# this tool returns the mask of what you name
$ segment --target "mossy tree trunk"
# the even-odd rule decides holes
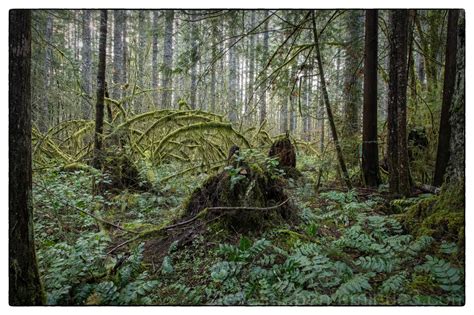
[[[450,150],[449,161],[446,172],[446,180],[448,183],[461,184],[464,189],[465,175],[465,23],[464,12],[459,13],[459,24],[456,30],[457,36],[457,58],[455,74],[455,82],[453,90],[452,103],[450,110],[450,121],[451,129]]]
[[[197,72],[199,57],[198,41],[199,39],[199,30],[200,22],[195,20],[194,14],[191,17],[191,54],[190,59],[191,65],[191,70],[190,101],[190,105],[192,109],[199,108],[197,102],[197,82],[198,76]]]
[[[39,275],[35,252],[33,226],[32,187],[31,134],[31,88],[30,83],[31,61],[31,12],[27,10],[11,10],[9,17],[9,133],[9,266],[9,305],[41,305],[45,301]]]
[[[172,98],[172,94],[171,90],[172,84],[173,53],[173,36],[174,14],[174,10],[170,10],[165,12],[165,33],[163,47],[164,50],[163,55],[163,68],[162,85],[163,91],[161,108],[171,108],[172,106],[171,102]]]
[[[228,104],[228,117],[231,122],[236,122],[238,118],[237,107],[237,97],[238,93],[237,84],[237,53],[235,44],[236,38],[235,40],[236,30],[235,21],[238,15],[234,12],[229,16],[228,25],[228,52],[229,56],[228,63],[228,90],[227,94]]]
[[[93,166],[97,169],[101,169],[102,163],[102,149],[103,135],[104,113],[104,104],[105,82],[106,56],[107,28],[107,10],[101,10],[100,21],[99,57],[97,80],[97,92],[96,111],[95,124],[94,147],[94,153]]]
[[[123,42],[122,38],[124,25],[123,24],[123,14],[122,10],[114,10],[114,20],[113,47],[113,80],[112,97],[117,100],[121,98],[122,71],[123,61],[122,62],[123,54]]]
[[[159,67],[158,62],[158,11],[154,11],[152,17],[152,89],[157,89],[158,89],[158,71]],[[159,105],[159,99],[157,90],[153,91],[153,98],[154,106],[158,108],[167,108],[163,104]]]
[[[408,10],[394,10],[390,12],[390,20],[389,43],[390,51],[388,109],[388,150],[389,180],[390,192],[407,196],[411,193],[407,142],[406,126],[407,102],[408,60],[407,56],[408,40]]]
[[[457,35],[455,36],[458,25],[459,10],[450,10],[448,16],[448,33],[446,47],[446,55],[444,77],[444,81],[442,105],[440,123],[438,143],[436,164],[433,182],[433,186],[440,186],[443,182],[446,169],[449,160],[450,150],[451,124],[450,126],[450,109],[452,101],[456,76]]]
[[[82,73],[83,91],[86,95],[82,102],[82,109],[83,119],[91,119],[91,105],[89,100],[91,97],[92,88],[91,77],[91,18],[91,10],[82,10],[82,50],[81,55],[82,53]]]
[[[217,66],[218,52],[219,46],[220,32],[217,19],[211,21],[212,25],[211,29],[212,35],[212,50],[211,54],[212,58],[211,78],[210,89],[210,111],[214,113],[216,111],[217,93],[216,89],[217,85],[217,77],[216,79]]]
[[[350,10],[347,15],[346,28],[348,35],[346,42],[345,53],[344,82],[344,136],[349,139],[359,134],[359,112],[362,86],[360,76],[360,68],[362,57],[362,42],[361,37],[363,33],[361,19],[361,11],[357,10]]]

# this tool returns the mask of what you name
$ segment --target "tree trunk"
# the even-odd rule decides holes
[[[288,88],[288,86],[284,86],[286,87],[279,90],[279,95],[280,103],[279,105],[280,109],[280,133],[286,133],[288,130],[288,110],[290,99]],[[285,69],[281,78],[282,82],[288,82],[289,80],[289,69]]]
[[[407,66],[408,60],[407,56],[408,36],[408,10],[394,10],[390,12],[390,35],[389,33],[390,53],[389,82],[388,121],[388,130],[389,134],[388,139],[389,185],[392,193],[408,196],[411,192],[411,187],[409,171],[407,143],[406,122],[406,109],[407,103],[406,94],[408,77]]]
[[[44,301],[44,295],[40,281],[35,251],[33,225],[32,174],[31,141],[31,87],[30,83],[31,61],[31,10],[10,10],[9,19],[9,304],[13,306],[22,305],[42,305]]]
[[[138,70],[137,79],[139,88],[144,90],[144,74],[145,56],[144,54],[146,42],[145,19],[145,14],[143,10],[139,10],[138,15],[138,40],[139,44],[138,57],[138,64],[137,66]],[[139,105],[143,107],[143,103]]]
[[[237,70],[236,46],[232,47],[232,46],[236,39],[234,38],[235,34],[235,28],[233,19],[237,16],[233,13],[229,22],[229,35],[230,39],[228,40],[229,56],[229,74],[228,83],[229,81],[228,98],[229,112],[228,117],[231,122],[236,122],[237,120],[237,77],[238,75]]]
[[[313,78],[310,71],[305,71],[305,78],[304,85],[305,95],[305,101],[304,99],[305,104],[304,108],[305,108],[303,120],[303,136],[306,141],[310,141],[311,139],[311,112],[312,94],[313,96],[312,87]]]
[[[246,103],[246,114],[252,113],[250,118],[251,124],[253,124],[255,117],[255,112],[254,103],[255,98],[254,93],[255,68],[255,60],[256,56],[255,49],[255,35],[250,35],[249,44],[248,54],[249,64],[248,83],[248,87],[246,95],[247,102]],[[252,10],[250,17],[250,29],[253,29],[255,26],[255,16],[256,12]]]
[[[267,20],[264,24],[263,45],[262,60],[261,64],[263,68],[268,60],[269,40],[269,36],[268,29],[269,21]],[[260,98],[259,103],[260,101],[260,124],[262,124],[266,119],[266,113],[267,115],[266,108],[267,104],[266,99],[266,88],[265,84],[261,84]],[[264,15],[264,19],[268,17],[268,11],[265,11]],[[261,77],[266,79],[266,70],[265,70]]]
[[[319,44],[318,36],[318,32],[316,28],[316,23],[314,14],[314,10],[312,13],[313,32],[315,45],[316,55],[321,83],[321,87],[323,94],[324,101],[331,129],[333,139],[336,149],[337,156],[338,160],[343,176],[345,183],[350,190],[352,187],[346,166],[343,156],[342,151],[338,137],[336,128],[329,100],[324,74],[322,63],[322,59]]]
[[[162,99],[162,108],[171,108],[172,92],[171,90],[172,86],[172,79],[173,57],[173,33],[174,13],[173,9],[165,12],[166,19],[165,22],[165,31],[163,49],[164,49],[163,60],[163,73],[162,86],[163,90]]]
[[[436,186],[440,186],[443,182],[450,155],[450,139],[451,135],[450,116],[450,109],[452,101],[456,76],[457,35],[455,36],[458,26],[459,10],[449,10],[448,19],[447,40],[446,47],[443,95],[440,123],[438,143],[436,165],[434,174],[433,185]]]
[[[378,43],[378,10],[366,10],[365,52],[364,67],[364,92],[363,115],[363,134],[362,157],[362,168],[365,185],[371,187],[376,187],[381,183],[379,171],[377,131],[377,73]]]
[[[106,58],[107,27],[107,10],[101,10],[100,23],[99,53],[99,59],[97,77],[97,92],[96,111],[95,124],[94,147],[94,153],[93,166],[97,169],[101,169],[103,156],[102,155],[103,130],[104,116],[104,104],[105,82]]]
[[[293,65],[291,71],[290,70],[289,91],[289,129],[292,134],[294,133],[297,127],[296,105],[296,101],[299,96],[296,96],[296,95],[298,91],[297,86],[298,88],[298,79],[296,75],[297,70],[295,65]],[[294,85],[295,85],[295,89],[292,93],[291,90],[292,90]]]
[[[190,105],[192,109],[198,108],[196,100],[197,86],[197,64],[199,59],[198,54],[198,38],[199,34],[198,21],[194,21],[194,17],[192,17],[191,28],[191,77],[190,94],[191,92],[190,101]]]
[[[349,138],[359,133],[359,110],[361,98],[361,94],[360,65],[362,57],[362,47],[360,38],[362,34],[361,12],[358,10],[349,10],[348,14],[347,25],[348,37],[345,50],[346,51],[344,73],[344,95],[345,99],[344,106],[344,119],[345,123],[344,132],[345,136]]]
[[[123,10],[122,13],[123,22],[122,41],[122,48],[123,52],[122,59],[122,83],[125,84],[128,82],[127,66],[128,60],[128,51],[127,38],[128,34],[127,29],[127,10]],[[125,88],[123,93],[125,94]]]
[[[316,90],[318,91],[317,98],[318,118],[320,133],[320,154],[324,153],[325,147],[325,109],[324,102],[322,97],[322,93],[320,91],[320,80],[317,80]]]
[[[91,104],[90,100],[92,99],[91,95],[92,91],[91,74],[91,10],[83,10],[82,17],[82,73],[83,89],[85,96],[82,102],[82,113],[83,119],[87,120],[91,118]]]
[[[210,111],[215,113],[216,109],[216,105],[217,97],[216,87],[217,83],[216,76],[217,60],[218,56],[219,34],[218,24],[215,18],[212,22],[212,55],[211,59],[213,63],[211,70],[211,89],[210,94],[211,99],[210,104]]]
[[[121,86],[122,72],[123,60],[122,62],[123,54],[122,44],[123,42],[122,37],[123,25],[122,10],[114,10],[114,48],[113,55],[114,53],[113,62],[113,79],[114,85],[112,89],[112,98],[117,100],[121,98]]]
[[[152,24],[152,81],[152,89],[154,89],[153,94],[153,100],[155,107],[160,108],[166,108],[162,102],[160,106],[159,103],[158,91],[155,89],[158,89],[158,11],[153,11]]]
[[[464,189],[465,183],[465,24],[464,11],[459,14],[459,25],[456,29],[455,33],[447,33],[453,36],[457,32],[457,61],[455,73],[455,82],[453,90],[452,101],[450,108],[450,113],[451,135],[449,161],[446,173],[446,182],[453,184],[460,184]]]

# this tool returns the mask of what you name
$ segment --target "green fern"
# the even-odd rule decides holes
[[[372,273],[368,273],[366,274],[359,274],[353,277],[346,282],[341,285],[332,296],[333,300],[337,300],[346,302],[348,300],[354,299],[359,293],[368,292],[373,288],[369,283],[369,279],[375,275]]]
[[[374,271],[380,273],[389,273],[393,271],[397,263],[393,258],[391,259],[387,259],[380,257],[371,256],[367,256],[365,257],[363,256],[358,258],[355,262],[356,265],[360,266],[366,270],[369,271]]]
[[[381,284],[380,288],[380,292],[386,294],[392,294],[400,292],[404,289],[404,286],[407,281],[408,272],[406,271],[402,271],[388,278]]]

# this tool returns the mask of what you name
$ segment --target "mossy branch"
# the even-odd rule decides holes
[[[149,230],[142,233],[133,238],[126,241],[116,246],[107,253],[107,255],[110,254],[119,248],[137,240],[154,235],[159,235],[164,232],[175,229],[176,228],[185,226],[203,217],[209,213],[215,211],[246,211],[250,210],[255,211],[268,211],[275,210],[281,207],[286,204],[289,200],[289,198],[279,204],[274,206],[266,207],[209,207],[202,210],[197,214],[189,219],[167,226]]]
[[[163,138],[158,144],[154,152],[155,157],[170,140],[175,138],[184,133],[199,130],[212,130],[214,129],[224,131],[229,131],[235,134],[238,138],[242,140],[247,147],[250,147],[248,140],[242,135],[235,131],[230,123],[214,122],[208,122],[204,123],[198,123],[187,126],[182,127],[170,133]]]

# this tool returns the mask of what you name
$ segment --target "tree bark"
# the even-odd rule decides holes
[[[326,109],[329,121],[333,139],[336,149],[337,158],[342,172],[343,178],[348,188],[351,189],[352,187],[344,159],[339,141],[335,124],[329,100],[324,74],[322,63],[322,59],[319,45],[318,34],[314,13],[314,10],[312,13],[313,32],[314,40],[315,44],[316,56],[318,62],[318,66],[324,102],[326,106]]]
[[[229,84],[228,97],[229,112],[228,117],[231,122],[236,122],[237,120],[237,74],[237,64],[235,46],[231,47],[236,39],[234,38],[235,34],[234,20],[236,16],[235,14],[232,14],[229,20],[229,35],[230,39],[228,40],[229,58],[229,76],[228,80]]]
[[[316,89],[318,91],[317,98],[318,118],[319,122],[320,134],[320,154],[324,153],[325,149],[325,109],[324,102],[322,97],[322,93],[320,91],[320,80],[317,80],[317,84]]]
[[[303,136],[306,141],[310,141],[311,139],[311,110],[312,98],[313,94],[312,87],[313,78],[310,71],[306,70],[305,73],[304,87],[305,95],[304,93],[305,99],[304,101],[305,103],[304,109],[305,108],[303,120]]]
[[[190,94],[191,92],[190,99],[190,105],[192,109],[198,108],[196,100],[197,86],[197,64],[199,59],[198,52],[198,38],[199,34],[198,21],[194,21],[194,17],[192,17],[191,28],[191,77]]]
[[[170,10],[165,13],[166,20],[165,21],[165,31],[163,49],[164,49],[163,60],[163,73],[162,86],[163,90],[162,99],[162,108],[171,108],[172,92],[171,90],[172,86],[172,79],[173,57],[173,34],[174,14],[174,10]]]
[[[159,103],[158,91],[155,89],[158,89],[158,32],[158,12],[153,10],[152,23],[152,79],[152,89],[154,89],[153,94],[153,100],[155,107],[161,108],[165,108],[163,101],[160,106]]]
[[[104,112],[104,104],[105,82],[106,58],[107,28],[107,10],[101,10],[100,21],[99,55],[99,59],[97,77],[97,92],[96,111],[95,124],[94,147],[94,153],[93,166],[97,169],[101,169],[103,157],[102,150],[103,134]]]
[[[288,130],[288,111],[290,99],[289,90],[288,86],[285,86],[285,88],[281,88],[279,92],[280,104],[280,133],[286,133]],[[289,73],[289,69],[285,69],[283,74],[281,78],[282,82],[288,82],[289,80],[290,75]]]
[[[252,125],[255,117],[254,112],[255,112],[254,103],[255,98],[254,93],[255,68],[255,60],[256,56],[255,49],[255,35],[251,35],[249,41],[248,58],[249,62],[248,77],[248,86],[246,96],[246,117],[250,112],[251,117],[249,117]],[[250,29],[253,29],[255,26],[255,16],[256,12],[251,10],[250,21]]]
[[[87,120],[91,118],[91,104],[90,100],[92,99],[91,95],[92,91],[91,72],[91,10],[83,10],[82,15],[82,74],[83,90],[85,94],[85,98],[82,102],[82,111],[83,119]]]
[[[344,106],[344,123],[345,121],[344,133],[346,137],[350,137],[359,134],[359,112],[361,97],[361,84],[359,68],[362,57],[362,47],[360,38],[362,33],[361,12],[358,10],[349,10],[347,21],[347,25],[348,37],[345,50],[346,51],[344,73],[344,95],[345,99]]]
[[[455,75],[455,82],[450,110],[450,115],[451,133],[449,163],[446,172],[446,182],[450,184],[460,184],[464,190],[465,184],[465,22],[464,13],[462,10],[459,14],[459,23],[455,33],[457,34],[457,59]],[[453,33],[447,33],[449,34],[454,36]]]
[[[146,41],[145,18],[145,10],[139,10],[138,15],[138,41],[139,45],[138,54],[138,63],[137,67],[138,71],[137,76],[137,80],[139,89],[143,90],[145,89],[144,82],[144,67],[146,63],[145,56],[144,52],[145,52]],[[142,110],[146,107],[143,103],[144,98],[141,94],[137,99],[139,106]]]
[[[45,302],[37,264],[34,242],[33,219],[31,139],[31,87],[30,83],[31,61],[31,10],[11,10],[9,16],[9,304],[13,306],[24,305],[41,305]]]
[[[379,171],[378,151],[377,130],[377,69],[378,47],[378,10],[366,10],[365,50],[364,67],[364,91],[363,114],[363,134],[362,157],[362,167],[365,185],[371,187],[376,187],[381,183]]]
[[[294,133],[297,127],[296,103],[297,97],[299,97],[300,96],[296,96],[298,89],[297,91],[298,83],[298,78],[296,75],[297,70],[296,69],[296,65],[291,66],[289,85],[290,83],[289,90],[289,94],[288,92],[289,98],[289,129],[292,134]],[[291,92],[291,88],[292,89],[295,84],[295,89],[292,94]]]
[[[113,68],[113,79],[114,85],[112,89],[112,97],[117,100],[121,98],[121,79],[122,81],[123,51],[122,46],[123,42],[122,35],[123,27],[123,23],[122,10],[114,10],[114,32],[113,37],[114,46]]]
[[[408,10],[394,10],[390,12],[390,32],[389,36],[390,50],[388,118],[388,129],[389,133],[388,140],[389,184],[391,193],[407,196],[411,194],[411,190],[407,144],[406,121],[406,111],[407,101],[406,97],[408,76],[407,68],[408,62],[407,48],[408,44]]]
[[[219,35],[220,33],[218,27],[217,21],[215,18],[212,22],[212,48],[211,59],[213,63],[211,70],[211,87],[210,95],[211,99],[210,104],[210,111],[215,113],[216,109],[217,94],[216,89],[217,84],[216,73],[218,53],[218,48],[220,36]]]
[[[127,10],[122,10],[123,25],[122,38],[122,49],[123,53],[122,58],[122,83],[125,84],[128,82],[127,72],[128,54],[127,35],[128,37],[127,26]],[[125,88],[123,94],[125,94]]]
[[[265,67],[265,64],[268,60],[269,41],[269,37],[268,28],[269,22],[268,20],[264,23],[263,46],[261,68]],[[259,98],[260,106],[260,124],[262,124],[266,119],[267,113],[266,108],[267,104],[266,99],[266,88],[265,84],[261,84],[260,99]],[[268,17],[268,11],[265,11],[264,15],[264,19]],[[266,79],[266,70],[265,70],[261,77]]]
[[[443,94],[439,133],[437,153],[436,164],[434,175],[433,184],[435,186],[440,186],[443,182],[450,155],[450,139],[451,135],[450,114],[450,109],[452,102],[456,76],[457,35],[455,36],[458,26],[459,10],[449,10],[448,17],[448,23],[446,49],[446,53]]]

